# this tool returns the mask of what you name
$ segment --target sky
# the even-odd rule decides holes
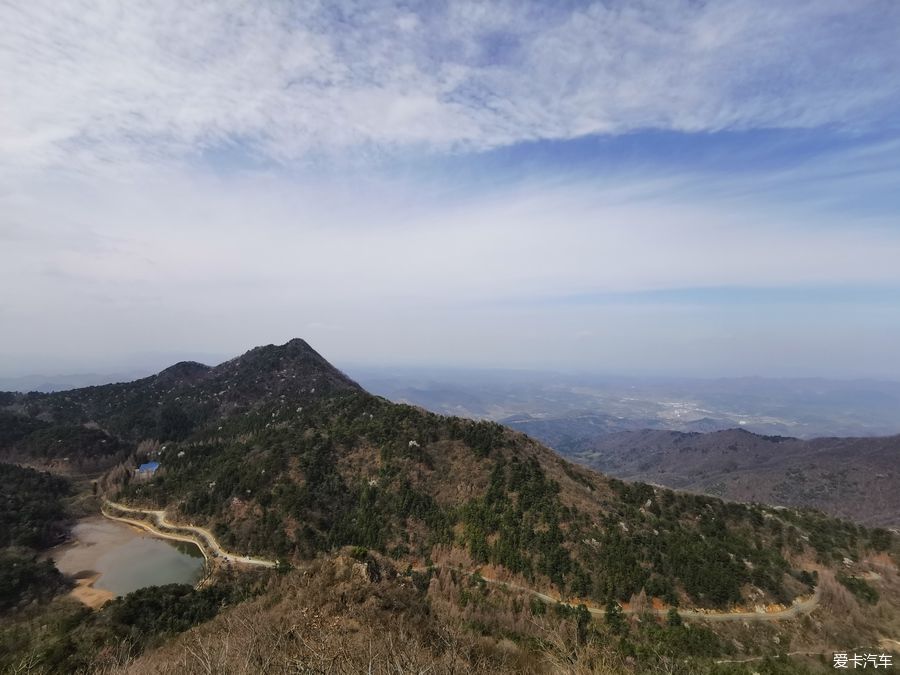
[[[892,0],[641,0],[598,2],[370,2],[0,0],[0,375],[88,372],[164,365],[183,358],[223,359],[254,346],[303,337],[336,364],[563,369],[622,374],[900,377],[900,4]]]

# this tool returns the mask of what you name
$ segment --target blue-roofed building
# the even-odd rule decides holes
[[[152,476],[159,467],[159,462],[155,461],[151,461],[142,464],[138,467],[137,472],[138,476],[147,477]]]

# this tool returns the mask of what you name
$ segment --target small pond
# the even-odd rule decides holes
[[[73,541],[53,551],[51,555],[61,572],[85,580],[92,578],[91,587],[118,596],[144,587],[175,583],[196,584],[202,576],[204,569],[204,559],[199,549],[191,543],[161,539],[134,527],[100,517],[81,520],[72,530]]]

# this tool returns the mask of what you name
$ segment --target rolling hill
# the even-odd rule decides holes
[[[644,481],[679,489],[716,495],[731,500],[818,509],[836,516],[878,526],[900,527],[900,436],[864,438],[820,438],[805,440],[780,436],[762,436],[738,428],[707,433],[686,433],[674,431],[646,430],[603,434],[580,440],[565,440],[557,445],[569,457],[595,469],[624,479]]]

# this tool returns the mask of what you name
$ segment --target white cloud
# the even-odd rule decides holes
[[[14,170],[55,166],[92,169],[188,157],[229,142],[239,142],[266,157],[285,162],[307,158],[312,154],[417,147],[429,150],[482,149],[536,138],[566,138],[595,133],[617,134],[647,127],[691,131],[762,127],[861,126],[896,115],[898,102],[900,54],[894,42],[900,22],[900,4],[879,0],[770,2],[747,0],[595,3],[564,11],[546,3],[452,3],[444,10],[428,2],[416,13],[390,3],[310,3],[220,1],[134,3],[110,0],[35,0],[0,4],[0,162]]]
[[[100,308],[108,297],[139,309],[146,302],[213,308],[266,306],[271,299],[311,311],[337,306],[350,314],[377,303],[386,313],[414,306],[479,306],[596,292],[621,292],[704,286],[764,286],[857,284],[900,285],[900,238],[887,220],[851,229],[845,216],[806,215],[817,224],[812,230],[760,202],[735,208],[730,200],[681,200],[685,180],[616,181],[602,188],[590,181],[561,185],[535,180],[479,194],[444,196],[424,193],[418,181],[353,180],[353,196],[331,181],[299,183],[279,175],[203,176],[180,172],[146,174],[130,184],[90,180],[34,182],[21,192],[0,197],[0,233],[4,233],[0,286],[24,290],[3,300],[4,309],[53,316],[57,309],[84,304]],[[701,175],[697,184],[714,193],[722,181]]]
[[[587,182],[532,181],[478,193],[443,195],[425,192],[419,180],[352,179],[350,189],[329,179],[297,181],[280,173],[211,175],[159,169],[129,181],[43,177],[0,197],[0,324],[4,327],[0,372],[105,369],[146,364],[126,361],[135,352],[234,354],[249,346],[303,335],[338,361],[396,361],[717,372],[822,372],[873,373],[880,362],[886,375],[900,375],[894,346],[900,334],[895,310],[878,304],[834,308],[707,305],[665,301],[568,302],[571,295],[698,287],[900,287],[900,238],[889,219],[859,227],[844,215],[808,214],[800,224],[763,199],[738,204],[727,198],[683,200],[684,191],[734,192],[733,179],[701,176],[690,190],[687,177],[616,180],[603,187]],[[46,366],[51,355],[63,365]]]

